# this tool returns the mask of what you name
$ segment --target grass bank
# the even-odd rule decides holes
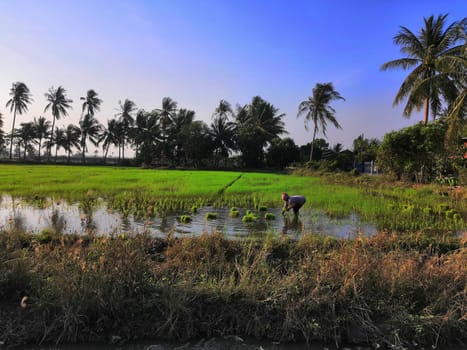
[[[8,345],[49,342],[62,343],[67,342],[108,341],[115,335],[124,340],[137,339],[175,339],[179,340],[226,335],[247,336],[284,342],[323,341],[341,344],[358,343],[397,348],[467,342],[467,243],[465,239],[449,236],[432,236],[422,233],[399,235],[382,232],[371,238],[341,240],[313,235],[305,235],[298,241],[292,241],[283,236],[270,236],[263,240],[231,241],[217,234],[181,239],[170,238],[158,239],[143,235],[132,237],[107,237],[32,235],[19,232],[0,232],[0,342]]]

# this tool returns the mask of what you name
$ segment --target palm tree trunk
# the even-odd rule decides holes
[[[53,116],[53,121],[51,134],[49,147],[48,154],[48,162],[50,162],[51,158],[51,150],[53,142],[54,129],[55,123],[55,116]]]
[[[315,125],[313,135],[311,146],[310,157],[310,162],[312,161],[312,157],[314,148],[314,143],[316,135],[317,129],[317,125]]]
[[[38,150],[39,154],[39,163],[41,160],[41,142],[42,138],[40,138],[39,141],[39,146]]]
[[[424,126],[427,126],[428,121],[429,109],[429,100],[428,96],[425,100],[424,105]]]
[[[15,108],[13,121],[11,134],[10,139],[10,150],[9,159],[12,159],[12,152],[13,140],[14,128],[16,116],[16,110]]]
[[[111,144],[107,145],[106,150],[105,148],[104,160],[104,164],[106,163],[106,159],[107,159],[108,152],[110,145]]]
[[[84,165],[85,162],[85,139],[84,137],[81,143],[82,149],[82,161]]]

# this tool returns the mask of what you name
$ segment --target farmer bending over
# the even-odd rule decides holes
[[[286,192],[282,193],[281,197],[284,202],[284,206],[282,212],[283,213],[284,213],[290,209],[293,209],[295,215],[298,216],[299,209],[301,208],[306,201],[306,197],[299,195],[289,196]]]

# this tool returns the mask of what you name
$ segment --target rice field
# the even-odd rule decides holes
[[[255,210],[261,207],[279,208],[283,205],[279,195],[283,192],[305,195],[307,199],[303,212],[308,208],[320,210],[331,217],[344,217],[355,213],[363,220],[373,223],[381,230],[411,231],[424,230],[439,234],[459,233],[466,229],[467,213],[467,195],[463,190],[431,185],[419,186],[398,185],[387,183],[380,177],[360,177],[353,179],[348,176],[319,177],[306,175],[223,171],[162,170],[130,168],[37,165],[0,165],[0,192],[28,200],[40,206],[47,202],[47,198],[77,202],[84,208],[91,207],[100,199],[105,200],[110,208],[125,216],[132,215],[136,217],[149,218],[174,213],[189,214],[193,207],[238,207]]]
[[[0,230],[0,344],[8,346],[27,344],[107,342],[117,336],[121,342],[146,339],[177,341],[224,336],[250,337],[282,343],[295,342],[307,344],[317,341],[341,347],[350,344],[367,348],[410,349],[465,344],[467,331],[466,312],[467,251],[466,228],[467,200],[463,188],[385,182],[384,178],[337,174],[320,177],[299,173],[291,174],[215,171],[193,171],[103,167],[0,165],[0,192],[39,207],[62,201],[77,203],[83,213],[92,212],[102,201],[119,214],[151,218],[176,213],[186,224],[197,215],[203,215],[207,221],[216,219],[220,212],[241,223],[263,218],[282,205],[280,195],[283,191],[308,197],[300,216],[311,215],[312,208],[332,218],[353,214],[377,224],[379,231],[371,237],[359,235],[352,239],[342,239],[307,231],[298,237],[268,232],[238,240],[230,239],[220,232],[207,233],[179,238],[169,234],[163,238],[143,233],[112,235],[61,234],[50,229],[34,234],[18,230]],[[207,209],[216,207],[226,209],[216,212]]]

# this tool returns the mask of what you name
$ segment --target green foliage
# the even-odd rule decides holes
[[[282,139],[276,138],[271,141],[271,144],[267,151],[265,158],[266,158],[266,164],[271,167],[282,169],[286,167],[292,163],[300,160],[300,152],[298,147],[291,138],[286,138]]]
[[[442,121],[437,121],[424,126],[421,123],[395,131],[386,134],[378,151],[377,164],[384,172],[393,176],[398,179],[405,178],[421,182],[426,182],[433,181],[436,177],[453,173],[454,169],[449,161],[444,148],[444,141],[446,129],[446,124]]]
[[[275,220],[275,215],[272,213],[268,213],[270,212],[266,213],[265,214],[264,216],[265,220]]]
[[[254,96],[250,104],[239,107],[236,114],[237,132],[236,138],[238,147],[242,153],[241,157],[243,164],[247,167],[261,167],[264,156],[264,149],[274,139],[285,132],[284,123],[282,120],[285,114],[278,114],[279,110],[259,96]]]

